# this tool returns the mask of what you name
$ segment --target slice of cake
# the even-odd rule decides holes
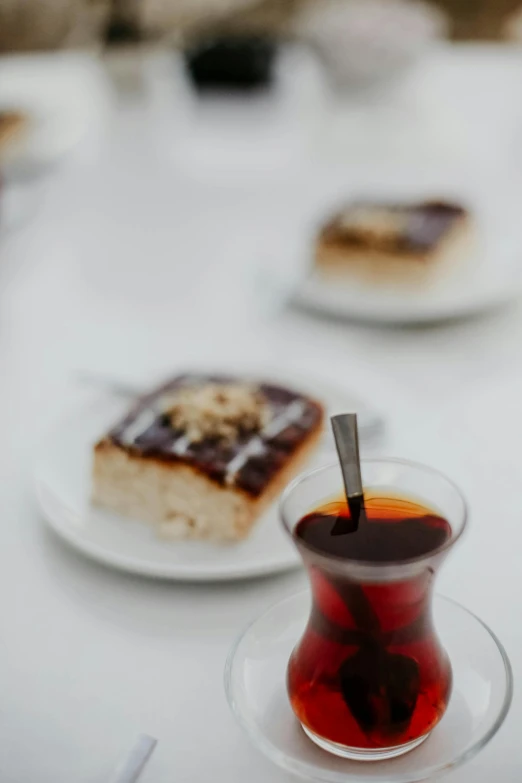
[[[97,505],[156,526],[160,535],[171,538],[238,540],[248,534],[257,518],[282,490],[316,446],[323,433],[323,408],[318,402],[294,391],[267,383],[251,383],[228,377],[185,375],[176,378],[139,400],[131,412],[94,446],[93,502]]]
[[[14,142],[16,139],[20,137],[26,126],[27,120],[25,114],[17,111],[8,111],[0,110],[0,150]]]
[[[374,281],[422,282],[443,268],[452,268],[469,254],[472,233],[471,216],[461,205],[439,201],[427,201],[419,204],[402,204],[354,203],[337,215],[324,226],[318,238],[316,253],[316,266],[320,271],[342,275],[354,275]]]

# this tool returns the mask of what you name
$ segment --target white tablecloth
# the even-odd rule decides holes
[[[360,391],[390,418],[385,453],[421,459],[445,470],[464,486],[472,506],[472,531],[449,561],[440,579],[440,589],[478,612],[504,640],[518,678],[522,673],[522,632],[520,622],[522,527],[520,487],[522,307],[520,303],[483,319],[419,330],[389,330],[315,319],[290,309],[274,307],[260,288],[258,239],[241,228],[248,215],[259,214],[261,225],[269,219],[270,183],[266,177],[256,190],[239,178],[223,185],[216,174],[206,183],[182,171],[157,147],[138,146],[146,125],[140,115],[127,107],[115,120],[102,147],[56,170],[44,185],[45,197],[28,229],[2,241],[0,256],[0,431],[1,573],[0,778],[7,783],[101,783],[138,731],[156,735],[160,741],[143,783],[222,781],[260,783],[289,779],[254,750],[230,716],[223,693],[222,674],[227,651],[241,628],[267,605],[303,587],[306,578],[300,573],[249,583],[213,586],[156,583],[113,572],[83,559],[56,540],[42,524],[31,492],[31,459],[44,433],[67,406],[78,403],[83,393],[70,380],[75,369],[89,369],[136,381],[186,362],[192,365],[219,357],[273,360],[333,378]],[[504,730],[474,762],[449,777],[456,782],[509,783],[519,778],[522,760],[518,729],[522,712],[517,698]],[[441,72],[460,74],[467,57],[459,51],[432,65]],[[502,71],[505,55],[473,50],[475,61]],[[477,78],[472,98],[479,107],[485,84]]]

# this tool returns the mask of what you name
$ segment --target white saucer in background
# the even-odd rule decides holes
[[[522,191],[522,186],[502,187],[500,181],[487,187],[483,181],[454,182],[451,187],[443,185],[444,177],[430,185],[419,177],[416,185],[413,177],[405,172],[402,183],[398,177],[395,186],[391,180],[381,186],[368,175],[368,184],[357,185],[357,179],[342,187],[338,181],[318,191],[313,210],[309,206],[303,211],[299,240],[294,226],[294,238],[288,237],[287,257],[299,256],[299,270],[294,276],[292,287],[286,282],[287,296],[298,305],[331,316],[370,322],[402,325],[428,323],[467,317],[491,310],[510,302],[522,293],[522,226],[516,211]],[[312,270],[316,237],[322,223],[345,203],[360,197],[411,202],[440,198],[462,204],[470,210],[474,223],[474,236],[469,254],[428,285],[394,286],[339,277],[329,278]]]
[[[313,272],[298,284],[294,297],[296,304],[331,316],[377,323],[400,325],[430,323],[473,316],[501,307],[522,294],[522,240],[515,249],[501,240],[496,247],[485,245],[473,256],[471,265],[454,275],[450,274],[441,284],[423,289],[388,290],[384,287],[365,285],[356,281],[328,280]]]
[[[112,513],[92,508],[89,503],[92,447],[108,428],[116,422],[128,406],[128,402],[107,397],[81,409],[60,424],[42,445],[35,476],[37,500],[44,517],[54,531],[72,546],[93,559],[121,570],[146,576],[185,581],[215,581],[248,578],[286,571],[298,567],[300,562],[278,519],[277,504],[273,505],[256,524],[250,537],[242,543],[225,545],[197,542],[171,542],[158,539],[150,527],[137,521],[122,518]],[[349,391],[317,383],[311,378],[303,383],[299,380],[277,375],[279,382],[307,391],[312,388],[316,397],[323,401],[329,414],[348,410],[358,410],[362,444],[367,434],[374,434],[380,419]],[[333,441],[326,440],[310,462],[310,467],[333,460]],[[268,379],[275,376],[262,375]]]
[[[97,137],[109,107],[110,93],[107,80],[102,67],[94,55],[63,52],[59,53],[15,56],[3,58],[0,62],[0,111],[19,111],[27,116],[27,128],[2,151],[1,166],[6,177],[31,174],[54,163],[88,139]]]

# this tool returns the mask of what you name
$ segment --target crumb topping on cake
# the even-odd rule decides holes
[[[143,397],[108,434],[109,441],[137,459],[151,459],[161,464],[178,463],[192,467],[222,486],[238,488],[252,497],[259,497],[277,474],[313,433],[317,434],[322,426],[323,410],[319,403],[293,390],[272,384],[228,376],[191,373],[177,376]]]
[[[349,234],[356,233],[362,240],[371,244],[377,243],[382,244],[396,242],[398,237],[404,232],[407,226],[407,213],[403,210],[394,210],[376,206],[357,206],[348,210],[339,217],[339,228]]]
[[[231,442],[242,433],[252,433],[261,431],[270,421],[270,409],[260,390],[247,384],[237,383],[209,383],[202,385],[182,387],[167,399],[166,412],[174,429],[183,431],[190,442],[196,443],[208,438],[214,438]]]

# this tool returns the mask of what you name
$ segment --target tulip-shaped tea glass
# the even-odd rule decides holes
[[[303,636],[292,653],[287,669],[287,686],[292,708],[307,735],[320,747],[342,757],[364,760],[388,759],[410,751],[424,741],[445,713],[452,691],[452,666],[432,621],[432,603],[435,578],[439,567],[465,528],[467,516],[466,504],[458,488],[440,473],[421,465],[395,460],[370,460],[362,462],[366,512],[354,531],[344,494],[341,471],[338,464],[316,470],[297,479],[285,492],[281,505],[283,523],[295,542],[309,574],[312,592],[312,610]]]

